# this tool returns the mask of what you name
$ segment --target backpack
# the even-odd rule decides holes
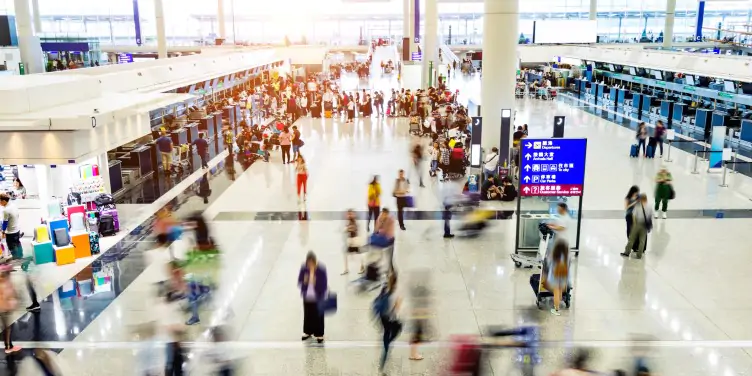
[[[384,290],[373,300],[372,309],[375,316],[380,317],[388,316],[390,312],[390,294]]]

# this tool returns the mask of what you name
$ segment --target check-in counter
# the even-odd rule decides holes
[[[199,125],[198,121],[193,123],[189,123],[182,127],[188,132],[188,142],[191,143],[197,139],[199,138]]]
[[[215,128],[216,116],[213,114],[211,114],[199,120],[198,130],[205,133],[207,139],[213,137],[215,132]]]
[[[660,108],[659,119],[664,122],[667,128],[671,129],[673,120],[673,106],[674,102],[669,100],[660,100]]]
[[[641,110],[642,116],[641,120],[655,122],[658,118],[657,112],[653,110],[653,105],[654,97],[651,95],[643,94],[641,100],[642,98],[642,106]]]
[[[172,140],[174,146],[185,144],[189,143],[188,138],[188,131],[184,128],[180,128],[170,132],[170,136]]]
[[[678,102],[673,103],[672,122],[672,126],[677,127],[685,128],[691,124],[691,118],[685,115],[685,111],[687,108],[686,104]]]
[[[225,107],[224,107],[222,112],[223,120],[227,119],[231,128],[235,128],[234,127],[236,123],[236,107],[238,106],[227,106]],[[222,127],[222,123],[218,123],[218,127],[221,131]]]
[[[695,117],[695,129],[703,134],[703,139],[705,140],[709,138],[711,129],[711,116],[712,110],[706,109],[697,109]]]
[[[625,97],[631,94],[631,99],[625,99],[625,100],[623,108],[623,113],[628,116],[639,119],[641,119],[642,94],[635,92],[631,92],[625,95]]]

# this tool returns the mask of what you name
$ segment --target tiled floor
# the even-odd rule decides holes
[[[412,187],[421,220],[407,220],[407,231],[398,233],[395,258],[400,275],[400,293],[410,307],[407,287],[418,271],[429,270],[433,301],[432,343],[425,346],[426,361],[408,361],[407,332],[400,337],[388,366],[389,375],[438,375],[448,362],[448,341],[453,334],[481,334],[487,326],[537,324],[548,347],[542,350],[541,375],[558,368],[576,344],[595,348],[595,370],[627,368],[633,338],[647,338],[650,363],[661,375],[751,375],[750,347],[752,304],[745,297],[745,288],[752,280],[747,269],[752,234],[747,210],[752,209],[752,181],[744,175],[731,176],[728,188],[719,188],[719,175],[690,173],[691,159],[687,153],[677,151],[669,165],[675,180],[677,199],[671,202],[668,220],[657,220],[643,260],[620,258],[626,238],[622,216],[623,195],[633,183],[651,193],[653,177],[662,161],[627,158],[632,131],[560,102],[520,100],[516,122],[530,124],[531,138],[551,135],[553,115],[567,115],[566,137],[587,137],[589,145],[579,258],[573,271],[573,305],[558,318],[537,309],[529,283],[530,270],[515,268],[508,255],[514,252],[515,220],[495,220],[479,238],[441,239],[442,223],[436,216],[443,196],[458,189],[458,184],[443,184],[426,177],[427,188]],[[366,201],[366,184],[373,175],[380,175],[384,186],[383,205],[395,208],[389,191],[397,170],[410,167],[409,147],[413,139],[408,135],[406,119],[370,118],[346,124],[339,120],[301,118],[297,125],[301,128],[310,172],[308,202],[300,204],[295,195],[294,167],[281,165],[279,152],[274,152],[270,163],[256,163],[243,172],[238,166],[236,179],[217,178],[210,204],[191,206],[213,219],[213,232],[225,254],[222,289],[215,297],[216,307],[231,307],[230,355],[237,356],[242,375],[369,375],[377,373],[380,334],[369,310],[374,293],[357,293],[351,284],[357,274],[342,276],[344,243],[342,215],[349,207],[362,211]],[[131,375],[140,362],[133,351],[147,345],[134,337],[133,327],[155,318],[148,296],[150,276],[158,270],[148,266],[114,300],[67,342],[51,342],[36,345],[63,349],[58,359],[76,375]],[[328,270],[331,289],[339,294],[339,312],[326,321],[326,347],[300,345],[302,310],[296,284],[297,271],[309,250],[315,251]],[[496,375],[521,375],[512,350],[490,351],[488,365]],[[190,328],[189,336],[199,347],[213,314],[205,311],[201,325]],[[62,302],[51,306],[69,326],[77,315]],[[720,219],[706,213],[736,213]],[[408,319],[408,307],[401,314]]]

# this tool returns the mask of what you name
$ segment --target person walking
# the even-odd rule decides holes
[[[162,131],[160,137],[155,141],[161,156],[161,160],[164,174],[168,176],[170,169],[170,164],[172,160],[172,156],[173,144],[172,139],[167,135],[166,131]]]
[[[434,142],[432,148],[431,146],[430,155],[430,169],[429,174],[431,177],[435,177],[436,175],[439,163],[439,159],[440,151],[438,142]]]
[[[419,141],[414,144],[412,151],[412,156],[414,169],[418,177],[420,187],[426,187],[423,183],[422,177],[422,173],[423,149],[422,145]]]
[[[307,186],[308,172],[306,162],[302,155],[299,154],[296,160],[296,182],[298,201],[301,202],[301,188],[303,193],[302,200],[304,202],[307,198]]]
[[[393,195],[396,199],[397,208],[398,212],[398,222],[401,230],[406,230],[404,223],[404,208],[407,207],[408,202],[407,202],[410,189],[409,181],[405,178],[405,174],[404,170],[400,169],[398,173],[398,177],[395,181],[395,183],[393,191]]]
[[[389,350],[393,341],[398,337],[402,330],[402,324],[398,317],[398,313],[402,303],[402,299],[397,294],[397,275],[393,272],[389,274],[386,285],[374,301],[374,309],[376,314],[382,325],[383,331],[383,349],[379,369],[383,372],[388,356]]]
[[[647,157],[646,150],[646,141],[648,137],[648,133],[646,125],[644,122],[641,122],[638,127],[636,134],[636,138],[638,143],[638,151],[641,146],[642,150],[643,156]]]
[[[279,143],[281,147],[282,153],[282,158],[283,164],[287,164],[292,163],[290,156],[291,142],[292,136],[289,130],[289,127],[285,126],[282,131],[278,136]]]
[[[553,292],[553,301],[554,305],[550,312],[556,316],[560,315],[559,309],[564,291],[566,291],[568,283],[569,259],[569,244],[567,239],[557,237],[554,242],[553,250],[549,252],[547,261],[548,269],[546,279],[546,287]]]
[[[394,250],[394,241],[395,237],[394,220],[387,208],[382,208],[381,213],[376,221],[374,228],[374,233],[382,236],[386,239],[388,244],[386,248],[388,253],[388,264],[390,272],[394,270],[393,260]]]
[[[209,145],[205,137],[204,131],[199,133],[199,138],[193,141],[192,145],[195,149],[201,160],[202,168],[207,169],[209,168],[208,163],[208,149]]]
[[[318,343],[323,343],[325,328],[324,316],[319,309],[319,302],[326,297],[328,289],[327,273],[325,267],[318,262],[315,254],[311,250],[306,256],[305,263],[300,267],[298,278],[298,285],[304,305],[304,311],[303,334],[300,340],[305,341],[314,336]]]
[[[625,218],[627,231],[626,232],[628,240],[629,238],[633,224],[633,213],[634,207],[638,204],[639,200],[640,191],[638,186],[634,185],[629,190],[625,198]],[[637,243],[634,243],[632,249],[633,251],[638,252]]]
[[[674,191],[672,184],[672,175],[665,166],[662,166],[657,174],[655,179],[656,183],[655,194],[655,198],[654,215],[656,219],[659,218],[659,204],[662,212],[662,218],[667,219],[667,209],[669,200],[673,199]]]
[[[347,105],[347,113],[346,122],[348,123],[352,123],[355,113],[355,101],[351,98],[349,98]]]
[[[23,258],[23,250],[20,239],[21,239],[21,233],[19,223],[19,211],[15,204],[11,204],[12,197],[6,193],[0,193],[0,207],[2,207],[2,239],[5,239],[12,258],[17,260]]]
[[[652,228],[651,208],[647,205],[647,194],[641,193],[639,197],[639,202],[635,204],[632,210],[632,228],[624,251],[620,256],[629,257],[634,246],[634,243],[638,243],[637,259],[641,259],[644,251],[648,234]]]
[[[350,256],[358,255],[360,246],[358,237],[359,233],[355,213],[351,208],[347,212],[346,220],[347,222],[345,227],[346,241],[346,250],[344,258],[344,271],[341,275],[345,275],[349,273],[348,260]],[[365,266],[361,257],[361,262],[359,274],[363,274],[365,270]]]
[[[374,222],[374,227],[376,227],[376,222],[379,216],[380,205],[381,189],[378,176],[374,176],[372,180],[368,186],[368,197],[367,202],[368,212],[368,216],[366,225],[367,231],[370,231],[370,223],[372,217]]]
[[[660,157],[663,158],[663,150],[664,140],[666,132],[666,128],[661,120],[658,120],[654,132],[654,138],[656,145],[660,150]]]
[[[304,144],[301,138],[301,134],[297,126],[293,126],[292,129],[292,137],[291,142],[293,154],[293,159],[297,159],[299,155],[299,151],[300,149],[303,145]]]
[[[5,264],[7,265],[0,265],[0,319],[4,328],[4,345],[6,354],[10,354],[21,350],[21,347],[13,345],[11,338],[11,315],[18,305],[18,301],[13,284],[10,277],[10,273],[12,270],[12,266]]]

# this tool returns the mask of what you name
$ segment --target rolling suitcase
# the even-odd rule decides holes
[[[633,144],[630,148],[630,152],[629,156],[632,158],[637,158],[638,156],[639,148],[637,144]]]
[[[102,216],[108,215],[113,218],[113,222],[115,232],[119,231],[119,218],[118,214],[117,209],[113,208],[104,210],[100,211],[101,215]],[[101,216],[100,218],[100,227],[101,225]]]
[[[100,243],[99,245],[100,236],[98,232],[92,231],[89,234],[89,239],[91,251],[92,254],[99,254],[100,252]]]
[[[655,153],[655,149],[654,146],[647,146],[646,151],[646,157],[649,158],[654,158]]]
[[[99,226],[99,235],[104,236],[114,235],[116,234],[114,218],[110,215],[106,214],[102,214],[100,217]]]

